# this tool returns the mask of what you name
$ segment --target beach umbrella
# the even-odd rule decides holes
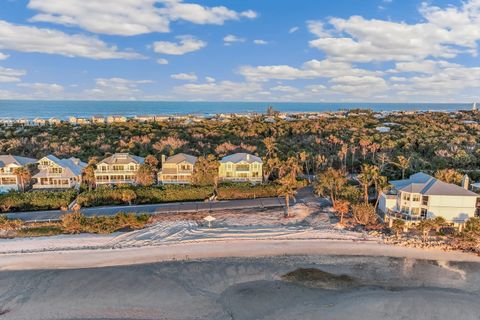
[[[216,219],[216,218],[210,215],[209,215],[203,219],[208,222],[208,225],[210,229],[211,227],[211,222],[215,221]]]

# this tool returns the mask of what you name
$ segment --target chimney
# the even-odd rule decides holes
[[[166,160],[166,157],[163,153],[161,156],[161,166],[163,169],[163,165]]]
[[[247,157],[247,161],[250,161],[250,154],[247,154],[246,159]]]
[[[462,179],[461,184],[461,185],[464,189],[469,190],[470,179],[468,175],[466,174],[465,174]]]

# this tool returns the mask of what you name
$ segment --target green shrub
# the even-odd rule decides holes
[[[118,213],[117,215],[113,216],[86,217],[80,213],[69,213],[71,214],[66,214],[61,217],[61,228],[64,233],[89,233],[106,234],[125,229],[139,229],[144,227],[147,223],[150,217],[146,215],[136,215],[132,213],[128,214],[124,213]]]
[[[65,191],[35,191],[20,193],[22,192],[12,192],[0,195],[0,208],[1,212],[18,211],[51,210],[66,207],[76,198],[76,190],[67,190]]]
[[[278,192],[280,185],[274,183],[266,184],[253,185],[249,183],[228,183],[219,185],[218,190],[218,199],[221,200],[242,199],[246,199],[268,197],[273,197],[278,196]]]

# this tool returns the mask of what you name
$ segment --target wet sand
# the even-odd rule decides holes
[[[322,255],[318,256],[291,256],[259,258],[223,258],[195,261],[182,261],[83,269],[0,271],[0,315],[0,319],[164,319],[210,319],[215,320],[238,319],[373,319],[480,319],[480,262],[451,262],[387,257]]]

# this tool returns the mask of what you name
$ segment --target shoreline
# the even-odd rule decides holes
[[[332,240],[288,240],[284,239],[270,240],[260,240],[223,240],[165,244],[154,246],[135,247],[115,249],[82,249],[70,251],[52,251],[29,253],[0,254],[0,271],[15,270],[62,269],[78,269],[147,264],[163,262],[231,258],[241,257],[248,258],[257,258],[287,255],[295,256],[310,255],[345,256],[371,256],[413,259],[480,263],[480,257],[473,254],[456,251],[445,251],[437,249],[429,249],[409,248],[384,244],[370,241]]]

